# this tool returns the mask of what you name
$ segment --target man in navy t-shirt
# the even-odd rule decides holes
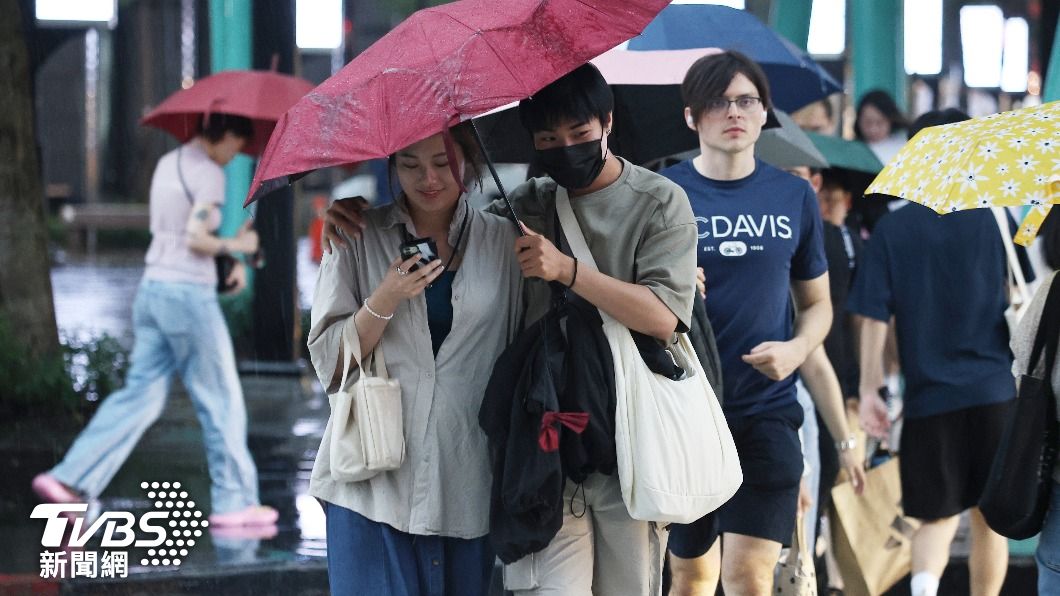
[[[1015,394],[1008,330],[1003,313],[1007,307],[1006,258],[997,222],[989,210],[977,209],[940,216],[922,205],[909,204],[879,219],[858,269],[846,308],[863,317],[859,324],[861,378],[859,391],[862,424],[866,431],[882,438],[889,428],[887,409],[878,391],[884,385],[882,359],[888,321],[894,316],[901,369],[905,379],[904,418],[899,447],[903,507],[906,514],[924,521],[912,537],[912,595],[933,596],[949,557],[949,548],[958,524],[958,514],[970,508],[971,546],[970,584],[984,594],[999,594],[1008,562],[1007,540],[989,529],[977,507],[997,447],[1008,407]],[[910,131],[910,137],[923,127],[965,120],[968,116],[953,109],[921,115]]]
[[[754,145],[766,120],[770,96],[767,81],[759,66],[740,53],[726,52],[701,58],[689,70],[681,87],[687,125],[699,135],[701,155],[661,172],[684,188],[690,199],[699,227],[698,262],[705,272],[707,313],[716,335],[724,378],[724,409],[739,452],[745,482],[734,497],[713,514],[689,525],[672,525],[669,543],[675,593],[713,593],[719,569],[726,594],[771,594],[774,569],[782,545],[791,542],[803,465],[798,433],[804,412],[796,399],[794,372],[822,341],[832,322],[827,269],[816,197],[808,183],[754,159]],[[716,537],[723,534],[724,552],[719,566]]]

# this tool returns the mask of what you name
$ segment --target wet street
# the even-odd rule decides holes
[[[80,580],[63,582],[62,593],[262,593],[308,594],[327,593],[323,512],[315,500],[306,494],[312,463],[328,414],[328,401],[311,373],[299,377],[242,375],[249,417],[249,445],[258,467],[262,503],[275,507],[281,514],[276,530],[262,532],[205,532],[181,562],[180,569],[139,564],[146,549],[129,549],[131,580]],[[0,460],[7,475],[0,516],[0,593],[21,593],[19,585],[36,594],[50,585],[57,594],[60,584],[40,580],[40,551],[44,520],[29,519],[36,500],[29,487],[33,476],[53,465],[79,430],[71,424],[53,420],[20,420],[0,438]],[[144,481],[177,481],[208,512],[209,484],[201,431],[191,403],[179,382],[175,382],[160,422],[152,426],[91,511],[128,511],[138,514],[151,509],[152,504],[139,484]],[[71,256],[51,272],[57,319],[62,335],[84,339],[106,333],[119,339],[127,347],[131,345],[131,304],[143,270],[142,253],[101,254],[93,259]],[[306,261],[299,287],[311,291],[316,268]],[[99,542],[96,535],[85,549]]]

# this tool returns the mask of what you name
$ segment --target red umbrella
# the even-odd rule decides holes
[[[204,117],[211,113],[224,113],[247,117],[254,122],[254,138],[241,152],[254,156],[261,154],[278,119],[312,88],[312,84],[300,78],[269,71],[232,70],[218,73],[198,80],[189,88],[180,90],[172,94],[141,120],[141,124],[156,127],[172,134],[181,142],[186,142],[199,132]]]
[[[469,118],[530,95],[590,59],[638,34],[669,0],[463,0],[418,11],[305,96],[281,118],[260,162],[248,195],[248,203],[302,173],[324,167],[356,163],[368,159],[382,157]]]

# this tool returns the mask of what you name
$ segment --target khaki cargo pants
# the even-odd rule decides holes
[[[618,475],[593,474],[580,486],[568,480],[564,492],[564,524],[547,548],[504,567],[504,586],[519,596],[542,595],[586,596],[661,596],[661,576],[667,533],[655,524],[631,519],[623,501]]]

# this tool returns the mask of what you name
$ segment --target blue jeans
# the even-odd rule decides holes
[[[1036,555],[1038,574],[1038,594],[1045,596],[1060,595],[1060,484],[1054,481],[1051,492],[1050,505],[1039,539]]]
[[[486,537],[471,539],[407,534],[385,524],[373,521],[349,509],[329,503],[324,503],[326,515],[328,572],[331,594],[338,596],[487,596],[495,557]]]
[[[800,379],[797,383],[797,398],[804,411],[804,420],[799,432],[800,440],[802,444],[804,461],[808,469],[808,475],[804,475],[812,502],[804,517],[805,534],[812,552],[815,538],[818,519],[818,499],[821,471],[821,467],[819,443],[819,429],[817,421],[815,405],[809,392]]]
[[[225,513],[258,504],[257,472],[246,443],[246,411],[230,337],[213,287],[199,284],[173,283],[144,279],[137,292],[133,307],[134,344],[125,386],[105,399],[87,426],[79,435],[60,464],[50,471],[60,481],[93,498],[104,490],[144,433],[163,411],[172,375],[179,374],[188,392],[203,430],[211,483],[212,513]]]

